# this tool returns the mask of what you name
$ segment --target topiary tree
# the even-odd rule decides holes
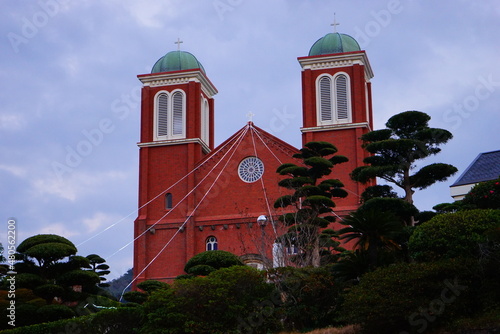
[[[380,178],[401,188],[405,194],[404,198],[408,203],[413,203],[413,197],[414,189],[424,189],[439,181],[444,181],[458,170],[452,165],[440,163],[436,163],[425,166],[414,172],[418,160],[424,159],[441,151],[439,146],[446,143],[452,138],[452,134],[447,130],[436,128],[431,128],[427,125],[431,117],[423,112],[415,111],[407,111],[391,117],[386,124],[386,129],[372,131],[361,136],[364,148],[373,155],[363,159],[367,165],[356,168],[351,174],[353,180],[366,183],[376,177]]]
[[[417,227],[410,238],[409,245],[410,255],[415,259],[419,261],[431,261],[443,258],[447,259],[459,257],[478,257],[481,245],[488,241],[487,232],[493,229],[500,227],[500,210],[483,210],[477,209],[437,215],[430,220]]]
[[[17,252],[22,255],[24,260],[32,262],[33,260],[37,261],[38,265],[42,270],[43,273],[48,267],[65,258],[76,254],[77,250],[73,243],[67,239],[58,235],[48,234],[41,234],[29,238],[23,241],[17,248]]]
[[[105,283],[106,279],[104,276],[108,275],[110,273],[109,269],[109,265],[105,264],[106,260],[98,255],[96,254],[91,254],[85,257],[89,260],[90,267],[91,265],[91,270],[96,273],[99,277],[100,278],[100,282],[98,285],[101,287],[108,287],[110,283]]]
[[[239,259],[239,257],[229,252],[220,250],[216,250],[214,251],[206,251],[198,254],[191,258],[186,264],[184,268],[184,271],[189,274],[198,275],[206,275],[213,271],[217,270],[221,268],[227,268],[233,266],[241,266],[245,264]]]
[[[333,144],[325,142],[309,142],[293,157],[302,160],[301,166],[290,163],[284,164],[277,169],[277,173],[287,177],[279,182],[279,186],[292,190],[293,194],[283,196],[277,199],[274,205],[275,208],[284,208],[293,207],[294,212],[285,213],[278,218],[284,225],[289,227],[288,232],[278,240],[287,247],[297,247],[299,251],[295,259],[296,265],[303,266],[319,266],[321,261],[320,252],[321,248],[319,234],[321,228],[326,228],[330,223],[335,221],[335,216],[330,214],[335,206],[332,198],[343,198],[347,196],[347,192],[343,188],[342,182],[337,179],[323,179],[323,177],[330,175],[334,166],[349,161],[345,156],[336,155],[337,149]]]

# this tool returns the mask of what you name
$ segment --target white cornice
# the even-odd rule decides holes
[[[167,72],[155,74],[144,75],[138,76],[139,79],[143,84],[145,86],[155,87],[172,85],[183,84],[190,82],[190,81],[199,82],[201,83],[201,87],[204,93],[209,97],[211,97],[218,93],[216,88],[200,70],[194,70],[192,71],[187,71]]]
[[[148,147],[167,146],[183,144],[192,143],[196,143],[201,145],[204,153],[208,153],[211,151],[207,144],[199,138],[192,138],[188,139],[179,139],[165,140],[149,142],[141,143],[137,143],[138,146],[142,148],[143,147]]]
[[[319,132],[324,131],[339,130],[357,128],[366,128],[370,129],[368,122],[363,122],[359,123],[355,123],[337,124],[318,126],[314,127],[300,128],[300,129],[302,133],[311,132]]]
[[[360,52],[356,53],[346,53],[327,55],[315,56],[307,57],[303,57],[297,58],[303,70],[309,69],[313,70],[344,67],[351,66],[355,64],[364,65],[365,69],[365,75],[368,80],[374,77],[373,72],[367,56],[365,52]]]

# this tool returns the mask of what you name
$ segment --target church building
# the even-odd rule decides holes
[[[292,157],[298,149],[265,131],[250,121],[217,147],[214,142],[215,97],[217,90],[202,65],[194,55],[185,51],[175,50],[158,59],[150,73],[137,76],[143,85],[142,91],[139,180],[139,210],[134,225],[134,277],[137,283],[149,279],[171,282],[176,276],[183,274],[186,262],[197,253],[213,250],[224,250],[236,254],[247,264],[260,268],[284,265],[282,253],[293,254],[294,250],[281,247],[274,242],[285,230],[277,219],[280,214],[272,207],[276,199],[291,192],[277,185],[283,177],[275,172],[281,164],[291,162],[297,164],[301,162]],[[303,125],[297,132],[301,131],[303,144],[313,141],[326,141],[336,145],[339,154],[349,157],[349,162],[335,166],[331,178],[342,180],[349,195],[345,198],[336,200],[335,213],[341,217],[359,207],[360,195],[367,186],[350,180],[349,174],[355,168],[362,165],[367,153],[362,149],[360,137],[373,129],[371,86],[372,70],[366,54],[351,36],[335,32],[327,34],[313,44],[307,56],[297,58],[301,67],[303,116]]]

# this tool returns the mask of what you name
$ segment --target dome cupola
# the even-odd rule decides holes
[[[187,52],[178,50],[169,52],[158,60],[154,65],[151,72],[152,74],[156,73],[178,71],[182,70],[199,69],[204,73],[206,73],[202,65],[193,54]]]
[[[348,35],[335,32],[336,33],[329,33],[315,42],[311,48],[309,52],[309,56],[317,56],[321,55],[341,53],[357,51],[361,50],[359,45],[357,41],[352,37]]]

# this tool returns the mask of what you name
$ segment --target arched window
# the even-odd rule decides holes
[[[208,146],[209,142],[209,105],[207,99],[202,99],[201,110],[201,138]]]
[[[339,73],[332,77],[327,74],[318,78],[317,83],[317,111],[318,125],[325,125],[343,123],[347,123],[352,121],[351,113],[350,92],[350,86],[348,74],[343,73]]]
[[[206,239],[206,251],[210,251],[217,250],[218,248],[218,243],[216,237],[212,236],[211,236]]]
[[[157,109],[158,125],[158,136],[168,136],[168,123],[169,125],[168,118],[168,94],[164,93],[161,93],[158,97],[157,101],[158,101]]]
[[[172,195],[171,193],[167,193],[165,196],[165,208],[168,209],[172,209],[173,206],[172,205],[173,200]]]
[[[347,78],[345,74],[340,74],[335,78],[336,106],[336,117],[338,121],[345,121],[349,119],[349,109],[347,85]]]
[[[155,140],[181,139],[185,137],[185,95],[181,90],[177,90],[171,93],[163,91],[158,94],[155,101]]]
[[[321,122],[332,122],[332,101],[331,90],[332,92],[331,78],[327,76],[323,76],[319,81],[319,91],[320,113],[320,118]]]

